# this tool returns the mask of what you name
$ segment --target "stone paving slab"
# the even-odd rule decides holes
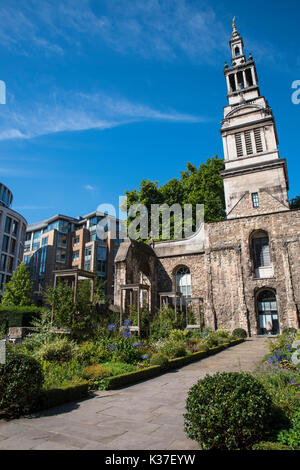
[[[152,379],[115,391],[98,391],[92,398],[76,403],[69,403],[34,415],[30,417],[8,422],[0,421],[0,449],[73,450],[77,449],[90,450],[198,450],[198,444],[186,438],[183,428],[186,395],[190,387],[207,374],[225,371],[251,371],[267,352],[267,348],[264,338],[256,338],[194,363]]]

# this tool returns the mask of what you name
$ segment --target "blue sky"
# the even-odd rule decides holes
[[[290,197],[300,194],[299,173],[299,131],[300,105],[291,104],[292,82],[300,79],[299,21],[300,7],[298,0],[282,2],[254,0],[250,3],[238,1],[165,0],[0,0],[0,79],[5,81],[7,88],[7,105],[0,105],[0,178],[14,193],[13,208],[21,212],[30,223],[45,219],[57,213],[76,216],[91,212],[101,203],[118,204],[118,197],[127,189],[136,188],[142,178],[148,178],[164,183],[184,170],[187,160],[197,165],[216,154],[222,155],[222,144],[219,132],[223,109],[226,104],[226,88],[223,73],[224,60],[230,61],[229,41],[233,15],[245,43],[246,53],[251,52],[256,62],[261,93],[265,95],[273,109],[277,124],[281,157],[287,158],[290,183]]]

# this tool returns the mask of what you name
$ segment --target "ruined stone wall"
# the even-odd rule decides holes
[[[205,228],[209,244],[208,249],[192,254],[172,255],[172,250],[166,248],[164,253],[160,248],[158,257],[148,246],[146,251],[135,243],[130,246],[123,260],[117,260],[116,293],[120,283],[137,282],[135,277],[143,263],[148,263],[151,273],[152,295],[152,307],[159,307],[159,292],[167,292],[175,290],[176,285],[175,274],[179,267],[186,266],[190,269],[192,296],[203,299],[205,325],[217,328],[233,329],[239,327],[246,329],[251,334],[257,334],[258,328],[257,296],[263,288],[275,289],[276,293],[280,328],[291,327],[299,327],[297,309],[300,310],[300,211],[287,211],[277,213],[226,220],[219,222],[206,224]],[[268,278],[256,278],[251,251],[251,237],[254,232],[261,230],[268,232],[270,243],[270,250],[273,272]]]

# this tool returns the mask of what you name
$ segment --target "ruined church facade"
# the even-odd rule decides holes
[[[222,172],[226,206],[226,220],[219,222],[207,223],[193,236],[186,239],[153,243],[148,245],[128,239],[121,244],[115,260],[115,305],[125,308],[126,296],[121,296],[125,286],[148,285],[148,306],[152,313],[160,306],[162,298],[169,298],[179,293],[184,305],[198,306],[206,326],[231,330],[242,327],[251,335],[271,333],[276,334],[288,327],[299,328],[300,296],[300,210],[290,210],[288,196],[288,179],[286,161],[279,156],[277,132],[272,110],[265,98],[260,93],[255,63],[251,55],[246,57],[242,39],[233,23],[233,32],[229,43],[232,57],[230,66],[225,63],[224,73],[228,91],[221,131],[223,142],[225,168]]]

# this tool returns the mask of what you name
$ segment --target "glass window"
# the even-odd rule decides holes
[[[91,263],[89,262],[85,262],[84,265],[84,270],[89,271],[90,271],[91,265]]]
[[[103,246],[98,246],[97,249],[97,260],[106,260],[107,258],[107,247]]]
[[[40,247],[40,242],[35,242],[34,244],[33,242],[32,250],[35,251],[33,250],[38,250]]]
[[[8,272],[12,272],[13,266],[13,262],[14,258],[9,256],[8,255],[7,266],[7,270]]]
[[[252,200],[253,208],[258,208],[259,206],[259,200],[258,193],[252,193]]]
[[[41,236],[41,232],[42,234],[41,230],[39,231],[34,232],[33,236],[33,240],[36,241],[40,240]]]
[[[72,256],[72,260],[75,261],[79,260],[79,250],[75,250],[77,251],[74,251]]]
[[[47,251],[47,247],[45,244],[42,248],[41,252],[40,267],[39,274],[41,275],[45,274],[46,263]]]
[[[85,248],[85,257],[87,257],[91,256],[92,252],[92,248],[93,247],[89,246]]]
[[[10,253],[13,254],[15,253],[16,244],[16,240],[13,238],[11,238],[10,243]]]
[[[48,236],[43,238],[42,239],[42,246],[47,246],[48,244]]]
[[[5,225],[5,229],[4,229],[6,233],[10,233],[12,223],[12,219],[11,218],[7,216],[6,219]]]
[[[80,236],[76,236],[74,239],[74,246],[78,246],[80,242]]]
[[[184,298],[192,296],[191,295],[191,278],[190,271],[188,267],[182,267],[178,269],[176,276],[176,290],[182,293],[182,294]]]
[[[259,318],[259,324],[260,334],[270,334],[275,335],[280,333],[276,296],[275,291],[268,290],[264,290],[258,295],[257,302],[257,306]]]
[[[31,256],[32,255],[25,255],[24,258],[24,265],[28,265],[30,264]]]
[[[5,269],[6,267],[6,262],[7,256],[3,254],[1,256],[0,266],[0,270],[3,271],[7,270]]]
[[[15,220],[13,220],[12,225],[12,233],[15,237],[17,235],[19,224],[20,223]]]
[[[254,262],[254,266],[256,269],[260,267],[269,266],[271,265],[270,249],[269,244],[269,237],[267,236],[263,236],[261,237],[253,238],[253,248]]]
[[[9,238],[7,235],[4,235],[3,238],[2,247],[2,251],[8,252]]]

